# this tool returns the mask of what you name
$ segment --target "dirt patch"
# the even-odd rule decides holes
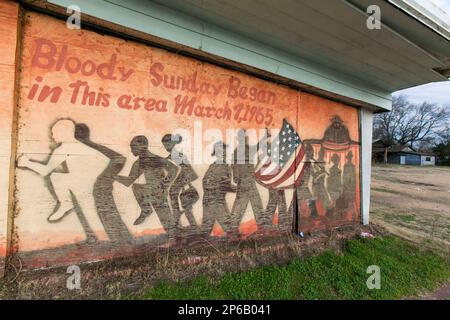
[[[389,165],[385,166],[374,166],[372,170],[371,222],[379,225],[394,234],[425,246],[435,248],[446,254],[450,253],[450,167],[427,167]]]
[[[439,187],[434,184],[429,183],[425,183],[416,181],[410,181],[406,180],[404,181],[400,181],[403,183],[410,184],[418,186],[431,187]]]
[[[432,292],[425,292],[415,297],[409,297],[404,300],[450,300],[450,283],[447,283],[436,290]]]

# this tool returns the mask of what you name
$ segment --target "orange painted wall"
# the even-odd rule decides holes
[[[11,153],[11,147],[12,125],[14,101],[15,76],[16,70],[16,52],[17,36],[18,14],[18,4],[10,1],[2,1],[0,4],[0,37],[1,41],[0,60],[0,125],[0,274],[2,274],[3,267],[2,263],[6,254],[7,246],[8,207],[9,173]]]
[[[321,203],[312,171],[306,171],[302,184],[311,195],[300,201],[309,208],[299,213],[304,224],[298,227],[303,231],[312,231],[359,221],[359,153],[358,110],[350,107],[244,74],[153,47],[85,30],[68,30],[63,21],[39,13],[27,12],[23,28],[23,51],[20,58],[22,66],[20,88],[18,144],[18,167],[16,171],[16,216],[14,221],[18,251],[30,267],[100,259],[132,253],[140,245],[155,246],[168,244],[164,241],[165,229],[158,216],[163,210],[152,202],[154,212],[140,220],[143,205],[133,192],[133,185],[152,186],[153,191],[146,191],[155,202],[157,188],[142,175],[129,186],[122,184],[117,176],[127,177],[138,159],[129,147],[133,138],[142,135],[148,139],[148,149],[160,159],[170,156],[160,140],[166,134],[181,134],[184,141],[175,147],[191,157],[190,162],[196,177],[183,185],[184,189],[195,190],[198,198],[189,211],[184,207],[174,236],[180,238],[198,235],[206,218],[215,208],[205,206],[205,176],[209,173],[215,157],[211,155],[214,143],[221,140],[227,142],[232,153],[238,130],[245,129],[263,133],[265,129],[280,129],[285,119],[302,141],[310,143],[314,148],[313,162],[318,163],[320,149],[324,147],[325,157],[322,164],[325,175],[330,176],[332,155],[339,154],[338,179],[345,180],[344,168],[346,163],[351,165],[355,173],[352,181],[356,182],[350,210],[347,201],[339,214],[335,213],[335,202]],[[284,198],[270,214],[266,213],[271,197],[270,189],[256,181],[243,181],[240,188],[236,178],[242,167],[232,166],[231,170],[236,190],[227,192],[223,211],[239,211],[239,224],[234,229],[216,222],[208,236],[226,236],[235,239],[258,233],[262,235],[290,230],[289,224],[271,224],[287,218],[295,195],[294,186],[283,190]],[[67,133],[81,125],[91,133],[88,141]],[[176,106],[184,99],[193,101],[192,115]],[[236,208],[237,198],[243,194],[252,200],[240,211]],[[345,136],[347,141],[336,144],[328,140],[333,136]],[[195,230],[188,228],[188,212],[193,214]],[[337,129],[324,136],[337,118],[340,122]],[[122,160],[117,171],[113,173],[112,163]],[[321,170],[320,164],[307,164],[317,172]],[[255,145],[261,137],[250,137],[250,144]],[[114,160],[105,155],[106,149],[115,154]],[[309,211],[313,207],[318,209],[317,217]],[[354,158],[347,161],[351,150]],[[263,210],[258,211],[258,203],[262,204]],[[286,207],[282,214],[282,201]],[[195,78],[196,88],[191,87]],[[321,187],[329,188],[330,182]],[[157,160],[166,165],[166,160]],[[177,243],[177,238],[168,243]]]

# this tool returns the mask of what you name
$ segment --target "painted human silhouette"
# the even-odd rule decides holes
[[[126,242],[131,243],[133,238],[121,217],[114,200],[113,193],[113,185],[115,176],[121,171],[127,159],[115,151],[110,149],[91,140],[89,127],[85,124],[77,123],[75,128],[75,135],[77,139],[86,145],[100,152],[109,159],[109,164],[101,174],[97,178],[93,188],[93,194],[96,206],[97,212],[101,221],[110,240],[114,242]]]
[[[168,193],[170,185],[175,179],[178,170],[175,164],[149,151],[148,141],[145,136],[135,136],[130,143],[131,150],[134,156],[138,157],[132,167],[128,176],[116,176],[116,180],[120,183],[128,187],[132,185],[133,192],[141,210],[139,217],[135,220],[134,225],[139,225],[154,211],[155,211],[167,234],[171,239],[174,235],[177,222],[174,218],[171,212],[168,200]],[[143,174],[146,180],[146,184],[141,184],[133,183]]]
[[[344,164],[343,177],[343,191],[347,196],[347,200],[352,201],[356,200],[355,199],[356,193],[356,168],[354,164],[353,163],[353,152],[349,151],[346,157],[347,160],[345,166]]]
[[[311,165],[315,162],[313,158],[314,152],[313,147],[309,144],[305,144],[305,162],[310,164],[305,169],[301,182],[298,185],[296,189],[297,192],[295,194],[297,198],[298,208],[300,211],[302,208],[302,203],[306,203],[308,207],[311,217],[314,218],[318,216],[316,204],[316,200],[313,196],[309,186],[309,182],[313,179],[313,175],[312,171],[313,169]]]
[[[237,184],[236,198],[232,210],[232,214],[242,218],[245,213],[248,204],[250,204],[258,224],[265,225],[272,225],[271,217],[265,214],[265,212],[259,192],[256,186],[256,182],[254,174],[254,165],[252,162],[252,156],[248,139],[245,130],[240,130],[238,133],[238,139],[239,143],[234,153],[232,169],[234,182]]]
[[[265,213],[264,214],[266,218],[266,227],[272,225],[273,217],[278,207],[278,226],[284,226],[288,221],[288,215],[286,203],[285,190],[283,189],[278,189],[268,188],[269,195],[268,199],[268,203],[265,209]],[[266,127],[266,135],[264,139],[258,143],[258,148],[261,154],[270,154],[272,146],[271,139],[272,137],[268,129]],[[263,143],[267,144],[264,146],[260,145]]]
[[[345,143],[349,143],[351,140],[348,129],[344,124],[343,120],[337,115],[336,115],[331,118],[331,124],[326,130],[324,134],[323,141],[326,141],[335,143],[340,144]]]
[[[319,201],[324,209],[327,209],[331,207],[331,203],[325,184],[328,174],[326,171],[324,158],[325,152],[323,147],[321,147],[317,161],[312,164],[312,174],[313,178],[312,187],[312,193],[314,198],[316,202],[316,208],[317,206],[317,201]]]
[[[193,212],[193,206],[199,199],[199,195],[195,188],[191,185],[199,177],[193,169],[186,156],[174,147],[182,142],[182,136],[167,134],[162,138],[162,143],[166,151],[170,153],[167,159],[169,161],[171,160],[176,162],[179,167],[178,173],[170,188],[169,193],[172,211],[175,221],[179,223],[180,215],[184,213],[190,225],[190,229],[195,229],[197,225]]]
[[[352,214],[352,220],[356,219],[357,213],[355,206],[356,192],[356,168],[353,162],[353,152],[349,151],[346,156],[347,160],[343,170],[343,191],[341,197],[337,201],[336,206],[338,211],[341,215],[345,213],[346,210],[350,210]]]
[[[214,149],[211,155],[216,157],[216,161],[210,165],[202,180],[203,188],[203,210],[202,233],[205,236],[209,236],[216,220],[218,222],[224,231],[228,233],[234,231],[238,231],[239,222],[241,217],[236,215],[231,214],[226,202],[226,194],[232,192],[236,192],[236,186],[232,184],[232,170],[230,165],[226,163],[226,153],[227,145],[221,142],[219,142],[214,145]]]
[[[332,166],[329,170],[329,176],[327,180],[327,189],[331,199],[333,206],[336,204],[336,201],[340,196],[342,192],[342,172],[340,168],[339,167],[340,159],[339,155],[335,154],[333,154],[331,158]]]
[[[95,207],[95,202],[92,193],[97,178],[107,165],[106,158],[104,163],[99,157],[99,153],[97,151],[76,139],[75,134],[75,124],[72,120],[65,119],[56,121],[51,130],[52,137],[57,146],[51,153],[47,161],[41,162],[29,159],[26,155],[22,155],[18,160],[18,167],[27,168],[47,178],[49,190],[53,194],[57,201],[57,205],[51,214],[46,219],[50,222],[57,222],[73,212],[76,212],[89,242],[95,241],[104,236],[103,226],[96,212],[90,209]],[[57,170],[62,167],[66,170]]]

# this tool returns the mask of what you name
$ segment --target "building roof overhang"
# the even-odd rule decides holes
[[[413,7],[410,0],[351,0],[329,1],[303,0],[242,0],[238,1],[232,0],[79,0],[78,3],[85,17],[94,17],[97,21],[104,21],[120,26],[120,30],[134,30],[141,34],[149,34],[157,38],[179,45],[177,49],[194,55],[203,54],[219,57],[228,65],[234,63],[247,66],[250,71],[299,88],[355,105],[370,108],[374,111],[385,111],[391,109],[391,94],[395,91],[427,83],[447,80],[450,72],[450,42],[446,26],[418,7]],[[367,27],[368,15],[365,11],[369,5],[377,5],[381,10],[381,29],[372,30]],[[47,1],[25,0],[29,4],[50,10],[59,7],[63,8],[73,4],[73,0],[51,0]]]

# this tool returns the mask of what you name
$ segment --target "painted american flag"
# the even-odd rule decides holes
[[[255,168],[255,176],[258,182],[268,188],[273,189],[283,189],[296,187],[300,183],[306,169],[310,165],[304,161],[305,149],[299,136],[295,130],[285,118],[282,127],[277,137],[272,142],[270,147],[267,147],[267,151]]]

